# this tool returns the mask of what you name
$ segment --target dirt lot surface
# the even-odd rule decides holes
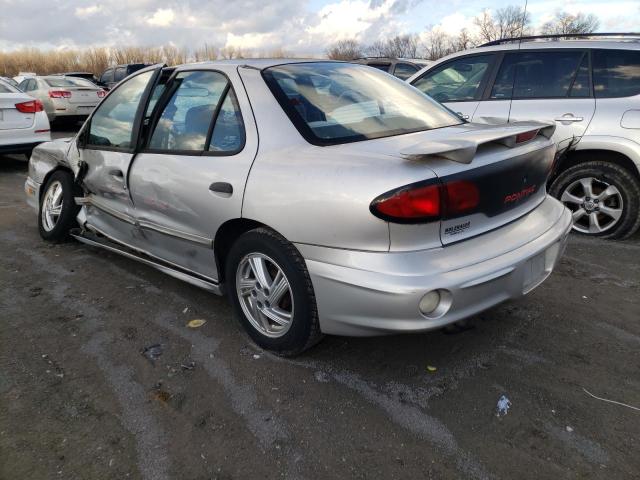
[[[493,309],[473,319],[472,328],[455,334],[434,333],[369,339],[328,337],[310,352],[293,360],[276,358],[255,348],[233,318],[227,301],[124,258],[76,243],[50,245],[39,239],[35,215],[24,203],[23,187],[28,167],[25,161],[0,156],[0,479],[173,479],[290,478],[447,479],[470,478],[539,479],[579,478],[628,479],[640,477],[640,411],[592,398],[585,392],[640,408],[640,238],[615,243],[572,236],[564,259],[549,280],[527,297]],[[186,328],[187,321],[199,318],[207,320],[199,329]],[[504,394],[506,413],[498,417],[497,405]]]

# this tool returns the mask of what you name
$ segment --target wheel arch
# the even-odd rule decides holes
[[[247,218],[234,218],[223,223],[218,230],[214,239],[213,246],[218,272],[218,278],[220,285],[224,284],[226,278],[225,271],[226,258],[234,242],[243,234],[251,230],[258,228],[266,228],[271,230],[282,236],[277,230],[261,222]]]
[[[41,184],[41,188],[39,190],[39,194],[38,203],[40,203],[42,199],[42,196],[44,192],[44,187],[47,183],[52,175],[56,172],[63,171],[69,174],[73,179],[74,175],[72,170],[68,166],[58,164],[58,165],[46,173]]]
[[[593,161],[600,161],[613,163],[627,170],[638,179],[640,179],[640,166],[627,155],[616,150],[601,148],[594,148],[592,149],[580,149],[572,150],[566,154],[560,163],[558,164],[550,181],[551,184],[561,173],[570,168],[584,162]]]

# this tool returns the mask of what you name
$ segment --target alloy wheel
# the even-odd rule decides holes
[[[585,177],[573,182],[565,188],[560,197],[560,201],[572,211],[574,229],[579,232],[589,234],[598,234],[608,231],[616,225],[622,216],[624,206],[621,193],[617,187],[595,177]]]
[[[42,201],[42,227],[48,232],[52,231],[55,227],[62,212],[63,204],[63,187],[60,181],[56,180],[50,184],[48,190],[46,191]]]
[[[271,258],[261,253],[251,253],[244,256],[238,265],[236,276],[236,291],[242,310],[254,328],[267,337],[276,338],[285,335],[291,327],[294,311],[293,296],[289,282],[281,267]]]

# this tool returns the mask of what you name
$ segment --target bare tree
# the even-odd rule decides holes
[[[456,51],[454,39],[438,28],[433,28],[427,33],[424,48],[424,56],[429,60],[436,60]]]
[[[481,15],[474,19],[474,24],[478,27],[480,39],[485,42],[506,38],[513,38],[522,35],[527,35],[531,33],[530,25],[531,21],[530,15],[521,7],[512,5],[497,10],[494,17],[489,10],[484,10]]]
[[[378,40],[369,45],[365,49],[366,55],[377,57],[402,58],[414,58],[418,56],[419,44],[419,39],[418,35],[410,34],[398,35],[387,40]]]
[[[363,56],[363,48],[357,40],[353,39],[347,39],[336,42],[325,51],[328,58],[336,60],[352,60]]]
[[[200,48],[196,49],[193,53],[194,60],[197,62],[214,60],[218,58],[218,49],[206,43]]]
[[[598,19],[595,15],[591,14],[586,15],[581,12],[574,14],[562,11],[556,11],[554,19],[545,23],[541,28],[541,34],[574,34],[591,33],[595,31],[599,28],[600,23]]]

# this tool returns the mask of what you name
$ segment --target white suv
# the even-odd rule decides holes
[[[577,35],[575,40],[551,36],[501,40],[447,56],[425,68],[407,80],[413,85],[470,121],[492,123],[528,120],[551,121],[557,125],[554,137],[560,153],[550,183],[550,192],[573,211],[574,230],[585,234],[619,239],[631,236],[640,226],[640,36],[622,36],[613,40],[613,33],[582,36]]]

